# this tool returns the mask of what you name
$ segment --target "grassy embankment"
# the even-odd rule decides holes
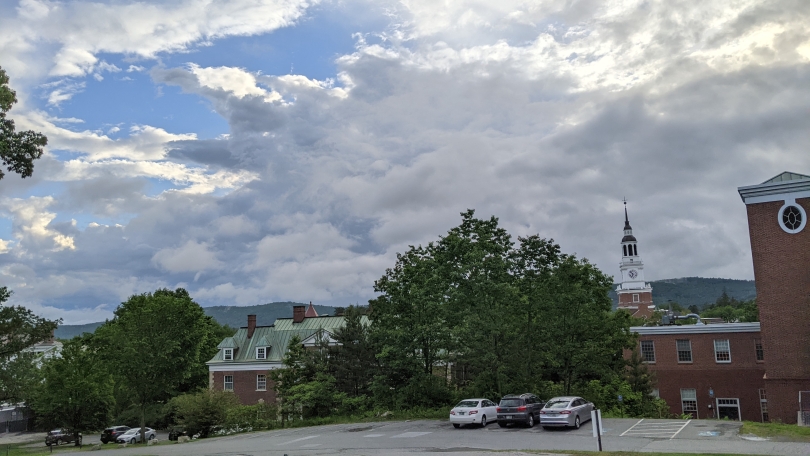
[[[765,423],[745,421],[739,433],[742,435],[753,435],[770,438],[779,441],[787,441],[810,442],[810,427],[804,427],[779,423]]]

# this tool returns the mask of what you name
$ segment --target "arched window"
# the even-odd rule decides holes
[[[624,256],[628,256],[627,253],[627,247],[625,244],[623,247],[623,254]]]
[[[635,257],[636,256],[638,255],[637,249],[637,245],[634,244],[633,247]]]

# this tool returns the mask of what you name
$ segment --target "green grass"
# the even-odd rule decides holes
[[[767,437],[776,440],[806,442],[810,442],[810,427],[803,427],[796,425],[791,425],[779,423],[765,423],[745,421],[740,431],[740,434],[751,434],[762,437]]]

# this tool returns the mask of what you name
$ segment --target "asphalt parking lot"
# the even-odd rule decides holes
[[[579,429],[559,429],[545,430],[538,426],[530,429],[518,427],[501,428],[494,423],[485,428],[471,427],[454,429],[448,421],[410,421],[334,425],[249,433],[201,440],[185,444],[165,444],[149,447],[148,454],[155,455],[262,456],[327,455],[373,455],[426,454],[440,452],[452,452],[466,454],[483,454],[493,451],[513,450],[511,454],[521,454],[520,450],[596,450],[596,440],[592,436],[591,423],[586,423]],[[739,422],[703,420],[682,421],[674,420],[604,419],[603,446],[605,450],[651,452],[806,455],[810,453],[810,444],[799,443],[746,440],[738,435]],[[145,447],[141,445],[120,449],[112,445],[105,445],[98,451],[77,452],[70,454],[106,455],[143,454]]]

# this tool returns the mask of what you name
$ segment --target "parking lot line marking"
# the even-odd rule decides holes
[[[384,434],[370,434],[362,436],[365,438],[371,438],[380,437],[384,436]]]
[[[636,426],[645,420],[643,419],[641,419],[627,430],[623,433],[619,435],[622,436],[626,435],[625,434],[631,430]]]
[[[674,434],[673,435],[670,439],[674,439],[691,421],[692,420],[687,420],[685,424]]]
[[[432,432],[406,432],[401,434],[390,437],[393,438],[408,438],[417,437],[429,434]]]
[[[293,443],[301,441],[319,437],[318,435],[313,435],[315,436],[309,436],[296,439],[286,442],[276,444],[278,445],[284,445]]]
[[[301,448],[312,448],[323,445],[321,444],[304,444],[306,445],[302,445]]]

